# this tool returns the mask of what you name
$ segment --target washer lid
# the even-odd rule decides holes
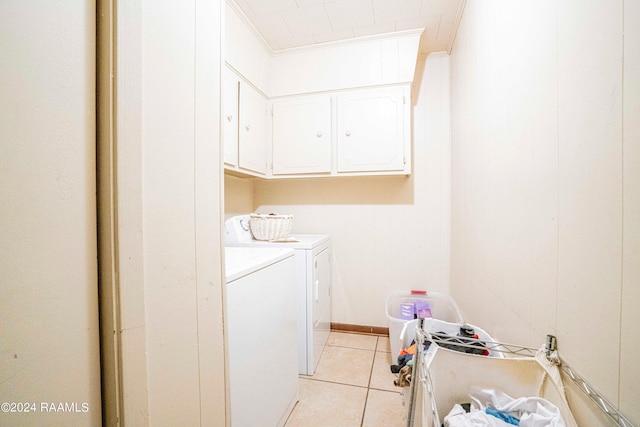
[[[328,235],[297,234],[293,234],[287,237],[287,241],[277,242],[279,241],[261,241],[253,239],[248,241],[238,242],[225,241],[225,247],[272,247],[281,248],[304,249],[312,249],[330,240]],[[294,239],[297,241],[289,241]]]
[[[226,282],[229,283],[288,257],[294,255],[293,249],[287,248],[283,248],[235,247],[225,247],[225,266]]]

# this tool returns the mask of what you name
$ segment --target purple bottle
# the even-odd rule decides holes
[[[415,303],[416,314],[417,318],[431,318],[432,314],[429,301],[423,300],[416,300]]]

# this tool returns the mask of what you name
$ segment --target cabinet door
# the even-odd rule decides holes
[[[266,175],[267,167],[267,120],[266,99],[258,92],[240,80],[239,112],[239,167]]]
[[[307,97],[277,101],[273,103],[273,152],[273,175],[316,173],[331,173],[331,98],[328,94],[319,96]]]
[[[312,297],[313,313],[313,369],[310,370],[310,375],[314,372],[330,333],[331,325],[331,274],[330,249],[325,249],[314,257],[313,284],[313,293]]]
[[[222,86],[223,94],[223,106],[222,111],[224,151],[224,161],[226,165],[238,166],[238,108],[239,80],[235,74],[226,67],[223,74],[223,82]]]
[[[408,119],[408,91],[403,87],[392,87],[357,91],[343,94],[338,97],[337,112],[337,172],[383,171],[400,171],[404,169],[405,163],[405,140],[408,136],[409,128],[405,129],[405,114]]]

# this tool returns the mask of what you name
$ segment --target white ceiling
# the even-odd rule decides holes
[[[420,51],[424,53],[449,50],[466,0],[227,0],[238,6],[261,35],[274,52],[304,46],[420,28],[425,28],[420,45]]]

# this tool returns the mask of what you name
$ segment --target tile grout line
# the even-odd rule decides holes
[[[378,345],[379,337],[376,337],[375,345],[373,351],[373,357],[371,362],[371,366],[369,374],[369,378],[367,384],[367,390],[364,403],[360,425],[363,426],[364,424],[367,406],[369,397],[371,382],[372,377],[375,364],[375,358]]]
[[[402,395],[396,390],[392,391],[383,387],[372,387],[373,383],[373,376],[376,372],[376,362],[379,352],[381,357],[386,357],[389,352],[382,348],[378,351],[381,344],[380,338],[385,338],[377,336],[373,346],[368,349],[356,347],[349,345],[343,345],[327,344],[327,347],[343,348],[355,350],[360,350],[370,352],[371,362],[368,378],[365,384],[359,385],[346,383],[339,379],[314,378],[315,374],[310,376],[299,374],[299,378],[303,380],[310,380],[318,384],[322,383],[340,386],[353,387],[361,389],[366,389],[364,396],[364,400],[360,418],[360,426],[364,425],[367,414],[367,410],[376,406],[368,406],[368,399],[372,397],[371,390],[376,390],[376,392],[391,393],[397,395]],[[294,411],[292,411],[287,418],[285,425],[290,422]],[[365,355],[361,353],[363,362]],[[299,403],[298,401],[295,406],[297,407]],[[321,357],[324,356],[324,351]]]
[[[359,385],[346,383],[317,378],[313,378],[308,376],[302,376],[301,379],[309,380],[319,382],[340,385],[352,387],[362,388],[364,389],[370,387],[367,385]]]

